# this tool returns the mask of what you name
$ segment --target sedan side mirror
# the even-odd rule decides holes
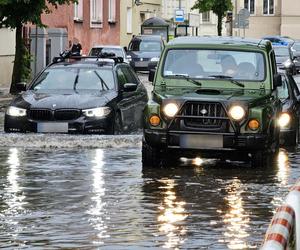
[[[137,84],[133,83],[125,83],[123,88],[124,92],[131,92],[136,91],[137,87]]]
[[[279,74],[275,74],[273,78],[273,82],[274,88],[281,87],[282,85],[282,76]]]
[[[16,84],[16,88],[19,92],[24,91],[26,91],[26,82],[20,82]]]
[[[155,72],[157,70],[153,69],[150,69],[148,78],[149,82],[153,82],[152,83],[154,82]]]

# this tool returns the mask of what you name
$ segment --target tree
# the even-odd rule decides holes
[[[212,11],[216,14],[218,19],[218,23],[217,27],[218,35],[221,36],[222,34],[222,21],[225,16],[226,16],[226,12],[232,10],[233,7],[232,4],[231,0],[197,0],[192,8],[193,11],[193,9],[197,9],[200,11],[198,12],[203,12]]]
[[[28,65],[28,52],[25,46],[24,41],[22,35],[22,29],[23,25],[27,23],[31,23],[36,25],[40,27],[44,26],[41,20],[41,14],[45,13],[49,14],[51,12],[49,7],[52,6],[56,8],[60,5],[64,4],[68,4],[73,3],[78,1],[76,0],[0,0],[0,27],[6,27],[16,29],[16,47],[15,56],[12,79],[10,93],[17,93],[16,87],[16,83],[20,82],[25,80],[26,72],[28,75],[28,71],[26,68],[26,62]]]

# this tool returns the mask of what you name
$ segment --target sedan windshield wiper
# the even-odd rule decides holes
[[[193,83],[198,86],[202,86],[202,83],[192,78],[187,74],[176,74],[172,75],[172,76],[184,78],[186,80]]]
[[[227,79],[232,83],[240,87],[243,87],[244,89],[245,85],[244,84],[240,82],[233,79],[232,78],[231,76],[223,75],[210,75],[207,77],[211,77],[217,79]]]

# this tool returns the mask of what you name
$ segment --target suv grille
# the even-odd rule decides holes
[[[183,115],[185,116],[184,122],[186,126],[191,127],[197,128],[216,129],[225,128],[223,127],[227,125],[227,120],[217,118],[227,118],[226,113],[224,109],[220,103],[210,103],[206,102],[198,103],[192,103],[190,102],[185,104],[183,111]],[[191,116],[194,118],[189,118],[187,117]]]
[[[46,109],[30,109],[28,113],[28,117],[33,120],[44,121],[54,121],[52,120],[60,121],[73,120],[79,118],[81,113],[80,110],[57,110],[53,111]]]

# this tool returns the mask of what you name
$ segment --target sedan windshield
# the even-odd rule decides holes
[[[132,41],[130,45],[129,46],[129,50],[132,51],[139,51],[143,52],[143,51],[147,52],[156,51],[161,51],[161,45],[160,41],[148,40],[144,40],[139,39]]]
[[[35,81],[31,87],[31,89],[36,90],[92,90],[103,91],[115,88],[114,87],[114,79],[113,75],[112,70],[107,69],[91,68],[65,68],[49,68],[42,73]]]
[[[164,76],[175,77],[184,74],[188,77],[202,79],[222,79],[258,81],[264,80],[265,76],[265,61],[262,53],[255,52],[241,51],[217,50],[193,49],[174,49],[168,51],[163,72]]]
[[[122,50],[123,49],[117,48],[111,48],[107,47],[101,48],[102,47],[98,47],[96,48],[92,48],[89,54],[91,56],[98,56],[100,52],[101,53],[112,53],[116,55],[114,56],[120,57],[124,57]]]
[[[284,47],[274,47],[274,50],[276,57],[289,57],[289,52],[288,48],[283,46]]]

